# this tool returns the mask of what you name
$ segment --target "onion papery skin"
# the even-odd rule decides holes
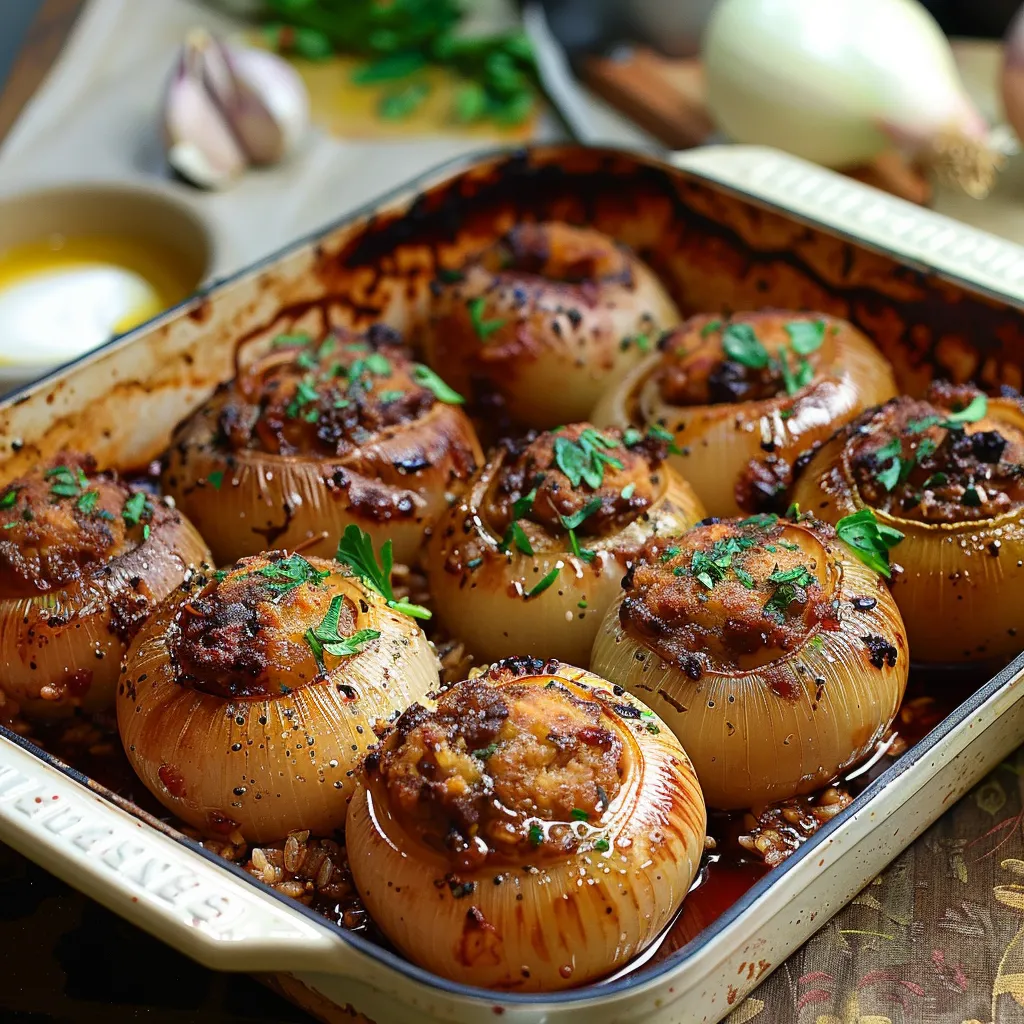
[[[797,314],[772,311],[734,314],[730,319],[704,315],[693,317],[661,342],[662,352],[650,356],[610,387],[596,407],[592,417],[597,426],[642,427],[657,423],[675,434],[675,444],[681,453],[671,455],[672,464],[689,481],[712,515],[724,516],[771,509],[789,483],[792,464],[796,457],[864,410],[896,395],[896,386],[891,366],[867,338],[846,322],[823,314]],[[681,360],[723,366],[722,331],[732,325],[749,324],[770,351],[786,339],[785,324],[799,321],[823,322],[826,326],[824,342],[817,353],[814,379],[791,396],[783,389],[775,396],[755,401],[678,405],[665,400],[660,385],[669,369]]]
[[[812,552],[817,542],[824,548],[830,582],[824,601],[834,602],[834,622],[816,625],[779,657],[746,670],[710,661],[695,669],[667,659],[623,625],[621,611],[628,592],[609,610],[595,641],[591,669],[645,701],[681,739],[696,769],[709,807],[736,809],[767,805],[818,789],[871,752],[895,715],[903,695],[908,673],[908,652],[900,614],[881,577],[853,557],[825,524],[782,522],[781,539]],[[672,622],[668,622],[663,639],[671,641]],[[875,638],[879,646],[873,650],[866,638]]]
[[[705,509],[688,484],[666,463],[641,463],[636,470],[637,479],[656,480],[654,501],[621,529],[580,542],[597,554],[590,563],[572,553],[564,531],[555,532],[535,524],[526,524],[534,553],[526,554],[514,545],[502,551],[503,532],[487,512],[511,455],[499,446],[468,487],[464,497],[438,521],[426,543],[423,557],[436,621],[453,636],[457,636],[478,660],[491,661],[519,654],[556,657],[569,663],[586,664],[605,610],[613,603],[632,554],[653,537],[672,538],[705,517]],[[525,596],[557,567],[559,575],[549,587],[532,597]]]
[[[520,225],[457,273],[435,282],[433,310],[420,338],[425,360],[457,389],[482,403],[497,395],[508,417],[519,427],[542,429],[588,418],[601,393],[652,348],[663,331],[681,322],[679,311],[652,270],[634,254],[599,232],[555,222]]]
[[[549,991],[583,984],[608,973],[637,955],[656,937],[678,909],[696,873],[704,845],[706,811],[692,766],[671,730],[629,695],[615,696],[608,683],[578,667],[513,658],[507,666],[493,666],[482,678],[500,686],[512,684],[541,688],[553,681],[580,698],[601,704],[602,722],[622,740],[624,769],[619,790],[599,819],[569,824],[587,837],[573,849],[532,849],[509,855],[491,851],[475,868],[455,866],[452,855],[424,843],[396,810],[380,777],[362,771],[349,811],[345,832],[349,862],[358,893],[383,932],[411,960],[441,976],[466,984],[516,991]],[[591,836],[606,837],[607,851],[593,847]]]
[[[94,510],[111,515],[110,527],[115,536],[106,554],[79,566],[61,580],[26,579],[22,587],[10,589],[0,580],[0,648],[2,652],[1,690],[7,700],[0,717],[7,718],[19,714],[29,719],[63,718],[79,710],[87,714],[112,710],[122,657],[129,641],[149,614],[198,566],[210,560],[209,549],[190,522],[181,513],[152,497],[142,518],[130,527],[121,518],[123,503],[135,493],[108,473],[92,476],[92,462],[66,457],[63,461],[74,467],[84,464],[91,474],[83,491],[99,489],[101,496]],[[21,514],[25,504],[20,491],[17,506],[0,514],[0,519]],[[77,526],[72,519],[66,539],[72,548],[79,543]],[[19,545],[18,529],[4,530],[0,539]],[[0,552],[0,579],[11,565],[6,552]],[[32,550],[39,551],[53,539],[44,537],[32,542]],[[26,478],[9,486],[21,487]],[[63,499],[63,506],[76,499]]]
[[[914,661],[924,664],[949,664],[1006,659],[1021,651],[1024,601],[1024,506],[990,518],[956,522],[924,522],[875,509],[876,520],[902,532],[905,537],[888,552],[891,561],[897,568],[889,585],[905,623]],[[801,507],[832,523],[869,506],[860,493],[849,458],[853,424],[819,449],[798,480],[792,495]],[[967,432],[1004,427],[1024,432],[1024,415],[1015,399],[989,399],[987,420],[967,426]]]
[[[303,584],[275,602],[253,591],[234,602],[235,615],[243,604],[263,623],[267,666],[257,681],[267,691],[236,696],[218,689],[229,676],[212,671],[207,681],[213,692],[197,688],[184,676],[178,651],[184,616],[194,615],[195,603],[226,583],[196,578],[165,602],[132,644],[125,661],[117,699],[118,723],[123,745],[135,772],[159,801],[182,820],[206,834],[232,834],[237,830],[249,842],[272,842],[299,828],[327,836],[343,825],[356,761],[376,739],[372,728],[377,718],[388,719],[438,685],[437,661],[420,628],[332,561],[310,558],[312,567],[332,574],[318,585]],[[316,625],[336,594],[353,610],[351,630],[376,629],[381,634],[358,653],[338,658],[325,654],[326,673],[319,672],[312,651],[303,640],[303,630]],[[244,559],[228,575],[227,582],[255,572],[283,556],[281,552]],[[243,637],[239,657],[263,644],[259,637]],[[265,625],[266,617],[280,613],[278,624]]]
[[[392,371],[390,377],[366,375],[376,388],[364,401],[380,410],[379,396],[404,393],[414,405],[406,416],[379,427],[355,428],[330,451],[300,433],[284,451],[267,451],[258,444],[229,445],[221,424],[241,420],[274,393],[247,371],[220,389],[176,429],[166,456],[161,484],[204,533],[219,565],[270,548],[295,548],[324,557],[332,556],[347,525],[355,524],[369,534],[377,547],[390,538],[397,562],[414,562],[425,530],[448,506],[451,498],[484,459],[472,423],[459,406],[438,400],[412,379],[415,366],[402,348],[393,344],[375,346],[339,338],[336,348],[321,361],[324,369],[340,358],[350,363],[369,352],[386,357]],[[310,403],[309,412],[320,416],[310,433],[327,429],[335,401],[353,402],[350,397],[335,398],[337,383],[319,371],[312,374],[319,404]],[[272,364],[267,378],[273,386],[282,376],[290,386],[302,374],[289,365],[282,369]],[[320,348],[313,343],[288,350],[299,358]],[[281,355],[278,349],[267,357],[271,361]]]

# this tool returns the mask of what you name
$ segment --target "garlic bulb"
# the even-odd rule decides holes
[[[986,147],[986,124],[964,91],[947,40],[932,17],[917,0],[794,0],[721,0],[712,16],[703,43],[709,107],[719,126],[738,142],[771,145],[828,166],[844,167],[866,162],[893,143],[980,197],[990,189],[999,158]]]
[[[169,164],[182,176],[198,186],[214,189],[226,187],[241,175],[249,164],[264,165],[278,162],[295,150],[309,126],[309,96],[300,76],[286,61],[271,52],[223,43],[203,29],[193,29],[186,38],[165,96],[163,116],[164,137]]]

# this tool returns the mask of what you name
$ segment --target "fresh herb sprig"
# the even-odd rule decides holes
[[[394,563],[392,540],[385,541],[381,549],[379,562],[370,536],[353,523],[346,527],[335,556],[337,561],[349,566],[365,584],[385,599],[389,607],[401,613],[417,619],[428,620],[433,614],[426,608],[395,596],[391,581],[391,575]]]
[[[581,432],[578,442],[564,437],[556,437],[554,445],[554,456],[559,469],[565,474],[574,488],[584,482],[595,491],[603,485],[605,465],[621,471],[625,465],[617,458],[607,453],[618,446],[617,442],[593,428],[586,428]]]
[[[583,508],[569,516],[559,516],[562,525],[567,531],[571,551],[576,556],[589,563],[596,557],[596,552],[580,547],[577,536],[575,531],[582,525],[584,521],[600,509],[602,502],[600,497],[594,497]]]
[[[336,657],[345,657],[354,655],[362,651],[366,645],[380,637],[380,631],[373,629],[360,630],[350,636],[343,636],[338,633],[340,616],[344,601],[343,595],[334,595],[321,623],[305,632],[304,639],[314,654],[321,672],[326,670],[323,658],[325,652]]]
[[[477,336],[481,341],[485,341],[492,334],[501,328],[508,322],[504,319],[484,319],[484,310],[487,299],[483,296],[477,296],[467,300],[466,305],[472,326]]]
[[[285,594],[303,584],[308,583],[317,587],[332,574],[330,570],[318,570],[307,560],[299,554],[292,554],[285,558],[271,563],[256,570],[254,574],[265,578],[267,587],[278,596]]]
[[[872,509],[864,508],[839,520],[836,526],[837,535],[865,565],[886,577],[891,578],[891,570],[888,554],[889,550],[905,538],[903,533],[878,521]]]

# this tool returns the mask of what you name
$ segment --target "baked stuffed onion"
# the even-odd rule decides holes
[[[434,304],[422,338],[425,359],[457,389],[481,402],[496,395],[503,402],[507,415],[518,424],[539,429],[588,418],[598,399],[610,383],[650,352],[662,332],[680,322],[679,312],[652,271],[630,251],[597,231],[555,222],[517,225],[496,244],[457,272],[447,272],[434,285]]]
[[[664,461],[668,445],[659,432],[596,430],[586,424],[576,424],[517,442],[507,442],[495,449],[483,469],[473,478],[463,498],[438,521],[425,548],[423,562],[439,622],[485,662],[514,654],[551,655],[573,663],[586,664],[602,617],[619,592],[619,583],[630,561],[651,537],[671,537],[703,518],[704,509],[689,487]]]
[[[652,712],[592,674],[555,662],[512,658],[443,693],[434,709],[413,705],[364,762],[345,826],[349,865],[359,895],[383,932],[409,959],[442,976],[470,985],[541,992],[584,984],[624,964],[647,946],[674,915],[695,876],[703,849],[707,814],[693,769],[677,739]]]
[[[97,473],[94,462],[87,457],[66,455],[0,487],[0,688],[5,696],[4,718],[20,712],[29,718],[67,716],[77,707],[89,713],[112,708],[121,658],[127,643],[157,604],[185,579],[190,567],[210,558],[202,538],[178,511],[146,492],[129,487],[110,472]]]
[[[801,453],[864,410],[897,394],[891,367],[866,337],[846,322],[820,314],[797,314],[772,311],[736,314],[728,319],[704,315],[692,318],[661,341],[661,349],[611,386],[592,416],[596,425],[645,428],[654,424],[672,433],[676,447],[671,463],[685,476],[713,515],[728,516],[743,511],[771,511],[791,482],[792,461]]]
[[[988,398],[972,389],[936,388],[932,402],[901,398],[861,416],[816,452],[793,491],[801,507],[839,526],[840,535],[856,536],[869,558],[877,558],[888,574],[887,548],[903,570],[895,574],[890,585],[905,622],[913,656],[920,662],[959,662],[967,660],[1008,658],[1022,649],[1024,588],[1024,415],[1020,399]]]
[[[789,521],[767,514],[744,520],[706,522],[674,541],[652,540],[623,581],[623,595],[608,614],[597,637],[592,658],[593,670],[642,698],[669,724],[691,756],[709,805],[730,810],[776,803],[820,788],[870,752],[896,714],[908,675],[907,644],[900,615],[883,579],[839,541],[831,525],[813,520]]]
[[[270,842],[301,828],[323,836],[342,826],[356,760],[376,740],[372,729],[377,719],[389,719],[438,685],[437,661],[417,624],[336,562],[278,551],[242,559],[229,570],[192,578],[157,611],[129,649],[117,697],[118,726],[129,761],[149,790],[180,819],[207,834],[240,834],[249,841]]]
[[[335,333],[318,343],[302,335],[282,336],[264,356],[244,368],[175,430],[161,483],[204,534],[220,564],[276,546],[330,556],[346,525],[357,524],[379,543],[391,538],[399,562],[413,560],[426,526],[447,507],[450,494],[483,460],[473,427],[460,407],[462,399],[427,367],[413,362],[387,331],[375,331],[361,339]]]

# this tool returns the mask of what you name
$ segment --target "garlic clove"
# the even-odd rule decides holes
[[[239,107],[232,117],[234,129],[251,160],[258,165],[276,162],[293,153],[308,130],[310,122],[310,101],[308,92],[300,75],[287,61],[267,50],[230,46],[224,47],[237,85]]]
[[[203,188],[216,189],[226,187],[244,171],[247,161],[244,153],[205,84],[204,41],[199,34],[190,33],[182,49],[179,60],[166,91],[163,109],[163,131],[168,161],[175,171],[192,183]]]

